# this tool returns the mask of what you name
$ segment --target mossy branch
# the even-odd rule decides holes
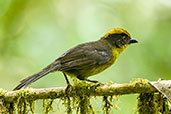
[[[102,96],[103,99],[102,110],[105,114],[109,114],[111,113],[111,109],[114,108],[118,110],[117,105],[116,107],[113,101],[113,100],[119,96],[116,95],[133,94],[138,93],[137,112],[139,112],[139,114],[154,113],[170,114],[170,110],[169,105],[167,100],[164,96],[167,96],[168,101],[171,97],[166,95],[170,94],[171,81],[164,81],[150,82],[147,80],[141,79],[137,79],[128,83],[122,84],[115,84],[111,82],[104,84],[96,84],[88,82],[82,81],[81,82],[76,79],[73,86],[69,88],[62,87],[52,88],[36,89],[28,88],[15,91],[6,91],[2,89],[0,89],[0,113],[12,114],[16,112],[18,112],[18,114],[22,113],[24,114],[30,112],[34,114],[34,105],[36,100],[39,99],[43,99],[43,112],[44,114],[48,114],[53,109],[52,104],[54,100],[58,98],[63,101],[63,105],[67,108],[66,109],[67,114],[71,114],[74,111],[79,114],[95,114],[96,110],[95,111],[91,102],[91,96]],[[166,89],[160,89],[160,83],[164,84],[166,87]],[[163,94],[160,94],[156,91],[159,91]]]
[[[76,93],[82,95],[84,94],[90,96],[106,96],[121,95],[125,94],[144,93],[152,93],[158,91],[153,87],[151,86],[147,80],[143,80],[141,79],[139,80],[133,81],[129,83],[121,84],[108,83],[103,85],[98,86],[97,84],[87,83],[83,82],[75,84],[74,85],[72,88],[72,92],[74,89]],[[51,88],[35,89],[29,88],[23,89],[16,91],[4,91],[0,90],[0,98],[2,98],[7,102],[13,102],[23,95],[24,94],[25,99],[37,100],[38,99],[54,99],[63,97],[65,94],[65,87],[57,87],[55,88]],[[70,95],[72,95],[71,93]]]

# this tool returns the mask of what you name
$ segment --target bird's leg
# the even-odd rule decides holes
[[[100,81],[94,80],[86,79],[82,79],[89,82],[98,83]]]
[[[81,76],[77,76],[78,79],[80,80],[84,80],[89,82],[98,83],[98,81],[97,80],[93,80],[81,78]]]
[[[72,86],[69,81],[65,73],[63,72],[67,85],[67,86],[65,90],[67,92],[70,87],[72,87]]]
[[[71,85],[65,73],[63,72],[67,85]]]

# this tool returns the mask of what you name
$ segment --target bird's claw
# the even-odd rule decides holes
[[[95,92],[95,89],[100,86],[105,85],[102,83],[98,82],[98,84],[94,85],[91,87],[93,92]]]

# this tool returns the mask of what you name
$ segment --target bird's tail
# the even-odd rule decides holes
[[[22,88],[23,86],[25,88],[32,83],[44,76],[49,73],[54,71],[55,69],[56,71],[56,67],[54,67],[54,64],[51,64],[45,68],[41,71],[35,74],[33,74],[33,75],[28,77],[21,81],[20,80],[20,84],[15,88],[12,90],[18,90]]]

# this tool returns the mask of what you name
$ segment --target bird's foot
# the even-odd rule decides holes
[[[92,82],[96,84],[95,86],[97,87],[103,85],[104,85],[104,84],[96,80],[85,79],[85,81]]]
[[[95,83],[99,83],[100,82],[96,80],[84,79],[86,81]]]
[[[92,86],[91,88],[94,93],[95,91],[95,89],[100,86],[103,86],[105,84],[98,82],[97,83],[97,84]]]

